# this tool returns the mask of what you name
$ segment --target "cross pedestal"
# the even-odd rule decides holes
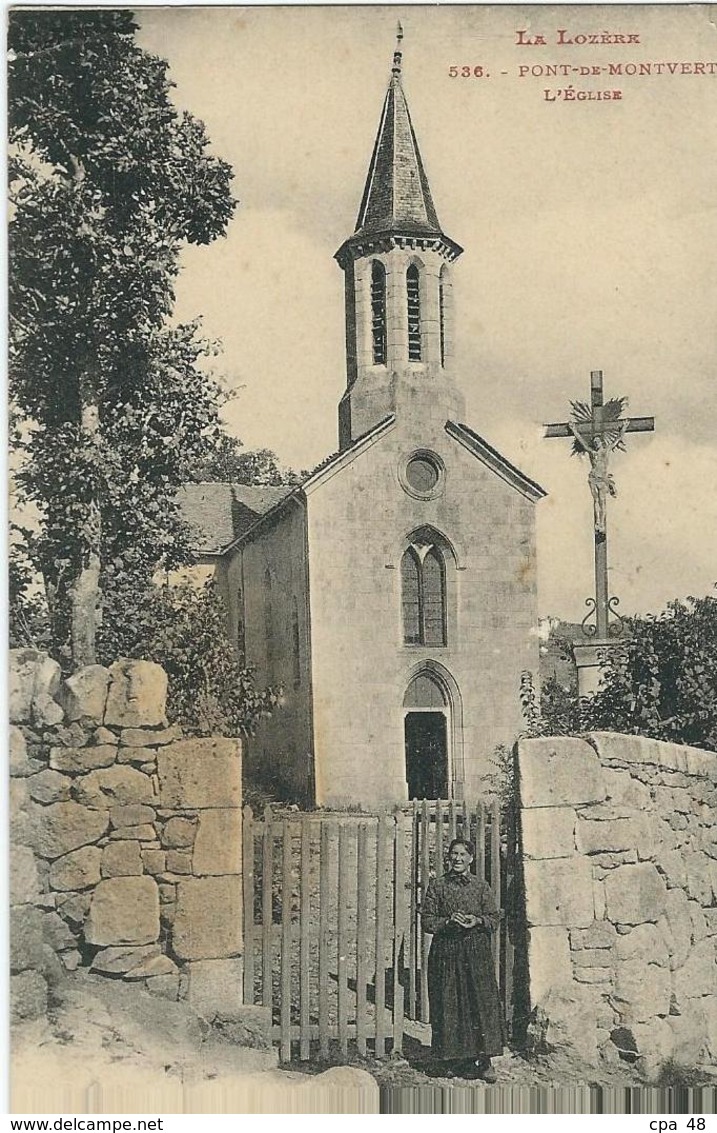
[[[593,639],[583,642],[573,643],[572,650],[577,672],[578,690],[579,697],[592,696],[598,689],[600,678],[600,665],[601,659],[605,652],[616,644],[618,639],[613,637],[602,640]]]

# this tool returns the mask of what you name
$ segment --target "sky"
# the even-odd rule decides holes
[[[239,206],[225,239],[186,252],[177,289],[177,318],[203,315],[205,332],[224,343],[218,365],[235,397],[226,410],[227,426],[251,448],[270,447],[285,465],[308,469],[337,448],[336,408],[345,386],[343,277],[332,255],[354,227],[389,74],[397,17],[404,23],[404,87],[443,231],[466,249],[453,271],[457,318],[457,376],[467,398],[466,422],[549,492],[537,508],[540,614],[580,620],[592,588],[592,506],[585,463],[570,455],[569,441],[543,439],[542,422],[566,420],[572,399],[589,399],[590,370],[603,369],[606,395],[628,397],[630,414],[656,417],[655,434],[633,434],[613,464],[618,496],[609,506],[610,588],[625,613],[657,612],[671,599],[709,593],[717,579],[717,463],[715,385],[717,278],[717,171],[714,123],[717,118],[717,74],[681,73],[681,63],[717,62],[717,28],[707,6],[482,7],[155,8],[138,11],[141,44],[169,61],[176,103],[204,120],[214,151],[232,164]],[[648,62],[677,63],[676,73],[616,77],[545,74],[545,66],[595,67]],[[640,43],[556,44],[560,28],[564,36],[638,35]],[[565,90],[621,90],[621,100],[563,100]],[[450,67],[483,67],[483,76],[451,77]],[[518,46],[518,30],[547,42]]]

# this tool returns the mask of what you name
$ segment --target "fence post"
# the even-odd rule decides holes
[[[254,818],[250,805],[243,807],[243,892],[244,938],[243,994],[244,1002],[249,1005],[254,1005],[254,942],[255,928],[254,893]]]
[[[376,916],[375,920],[376,942],[376,964],[375,987],[376,1025],[375,1054],[378,1058],[385,1054],[386,1029],[385,1022],[385,1003],[386,971],[385,967],[386,923],[386,875],[387,861],[385,816],[380,814],[377,825],[376,879]]]
[[[271,808],[269,804],[264,809],[263,822],[262,859],[262,1005],[272,1008],[273,1003],[272,956],[273,892],[273,833]]]
[[[393,916],[394,922],[393,945],[393,1051],[402,1050],[404,1019],[404,1007],[403,966],[401,958],[405,936],[404,930],[405,920],[406,852],[403,813],[399,810],[394,817],[394,905]]]
[[[486,828],[485,807],[481,800],[478,804],[476,812],[476,850],[477,876],[482,880],[486,880]]]
[[[281,992],[280,1014],[281,1056],[282,1061],[287,1062],[291,1060],[291,946],[292,853],[291,823],[285,818],[282,823],[282,886],[281,909],[282,923],[281,946],[281,976],[280,980]]]
[[[357,859],[357,911],[356,930],[357,952],[356,1005],[356,1032],[358,1053],[365,1056],[367,1052],[366,1039],[366,1002],[368,963],[368,887],[367,864],[367,836],[368,828],[366,822],[360,822],[358,828]]]
[[[419,926],[418,921],[418,902],[419,868],[418,848],[419,844],[419,816],[417,800],[413,800],[411,814],[411,861],[410,865],[411,873],[410,900],[409,944],[409,987],[408,1010],[409,1018],[416,1020],[417,1000],[417,978]]]
[[[428,803],[424,798],[422,803],[421,814],[421,845],[420,850],[421,872],[421,897],[424,898],[428,887],[430,875],[430,821]],[[428,937],[421,925],[420,931],[421,953],[421,975],[420,979],[421,1021],[429,1022],[429,1010],[427,968],[429,946]]]
[[[310,820],[308,815],[302,815],[301,820],[300,896],[300,917],[299,921],[300,947],[300,1060],[308,1060],[310,1056],[310,999],[311,991],[309,945],[311,922],[310,879]]]
[[[500,911],[501,905],[501,855],[500,806],[498,800],[494,799],[491,805],[491,886],[496,904]],[[501,923],[499,922],[498,928],[494,936],[493,944],[496,979],[500,984],[500,953]]]
[[[338,990],[338,1036],[341,1055],[346,1057],[348,1052],[348,913],[349,898],[348,861],[348,847],[349,831],[345,822],[339,825],[338,834],[339,839],[338,848],[338,945],[337,968]]]
[[[320,865],[320,914],[319,937],[319,1027],[320,1056],[325,1059],[329,1054],[328,1024],[329,938],[329,848],[329,823],[325,820],[321,820]]]

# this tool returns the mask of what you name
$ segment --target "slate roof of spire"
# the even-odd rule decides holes
[[[391,78],[383,107],[378,131],[356,225],[356,234],[362,235],[381,232],[391,232],[410,235],[443,234],[438,218],[418,146],[401,80],[401,52],[396,51]]]

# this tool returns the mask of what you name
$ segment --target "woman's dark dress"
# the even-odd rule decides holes
[[[433,935],[428,961],[428,985],[433,1055],[438,1059],[456,1061],[469,1060],[501,1054],[504,1043],[503,1013],[495,978],[490,936],[499,926],[499,914],[489,886],[472,874],[459,875],[450,872],[429,884],[421,912],[423,930]],[[448,922],[456,911],[483,917],[483,924],[470,930]]]

